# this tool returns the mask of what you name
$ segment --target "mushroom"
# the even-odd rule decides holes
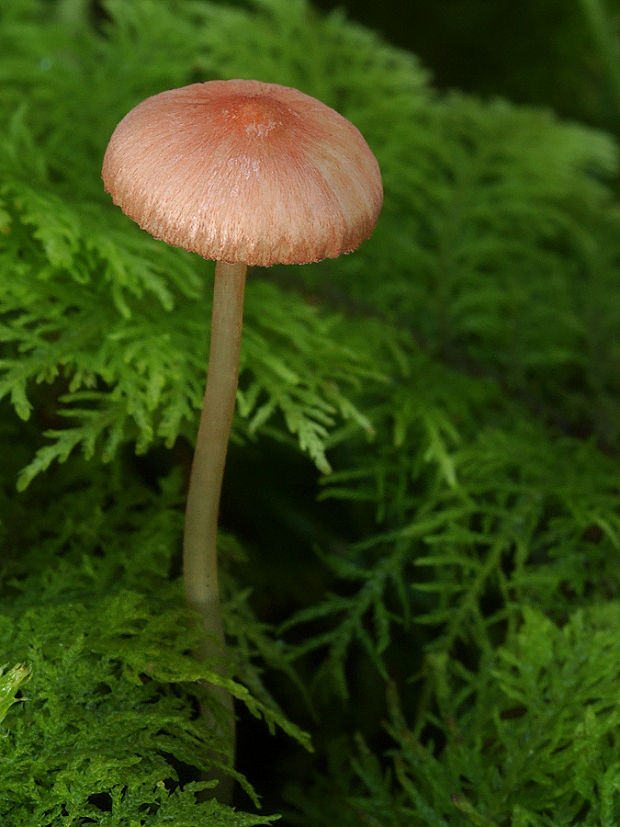
[[[216,261],[211,336],[206,390],[190,478],[185,519],[183,570],[187,603],[201,616],[207,639],[203,655],[224,648],[218,588],[216,540],[220,493],[237,388],[246,266],[313,262],[353,251],[372,233],[382,204],[382,181],[377,161],[357,128],[330,107],[295,89],[253,80],[230,80],[197,83],[157,94],[141,102],[122,119],[113,132],[104,157],[102,173],[105,189],[122,211],[152,236]]]

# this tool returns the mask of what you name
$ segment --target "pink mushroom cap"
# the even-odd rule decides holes
[[[120,121],[112,135],[104,157],[102,173],[105,188],[122,211],[153,236],[211,259],[265,266],[316,261],[355,250],[371,234],[382,206],[383,194],[379,165],[358,129],[336,111],[296,89],[252,80],[232,80],[198,83],[157,94],[139,103]]]

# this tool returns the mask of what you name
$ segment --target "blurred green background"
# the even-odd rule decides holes
[[[549,106],[562,115],[618,132],[620,128],[619,108],[620,86],[616,37],[620,23],[620,0],[444,0],[387,0],[381,3],[370,0],[316,0],[315,5],[325,10],[344,9],[348,16],[380,32],[394,45],[413,51],[432,72],[435,85],[441,88],[455,88],[491,96],[501,95],[519,103]]]

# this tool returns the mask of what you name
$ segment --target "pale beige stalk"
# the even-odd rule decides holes
[[[186,508],[183,553],[183,568],[187,604],[198,613],[206,635],[196,654],[201,659],[225,655],[225,647],[219,593],[217,554],[217,533],[220,498],[228,443],[235,406],[240,354],[246,265],[216,262],[209,358],[205,394],[190,477]],[[235,726],[232,697],[227,691],[218,687],[211,687],[210,697],[220,703],[231,716],[222,734],[228,735],[230,764],[234,764],[235,740]],[[218,799],[227,803],[231,801],[233,781],[227,774],[215,771],[208,777],[218,780]],[[206,704],[202,704],[202,715],[216,727],[216,719]]]
[[[223,634],[219,595],[217,564],[217,529],[220,498],[227,449],[235,405],[240,353],[246,265],[217,262],[216,266],[207,382],[190,479],[186,510],[183,558],[185,591],[189,606],[198,612],[207,634],[204,654],[223,650]]]

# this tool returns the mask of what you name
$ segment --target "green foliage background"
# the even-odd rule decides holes
[[[620,213],[616,190],[618,146],[613,134],[559,119],[550,112],[456,92],[438,94],[419,61],[335,12],[323,16],[303,0],[257,0],[236,3],[148,0],[4,0],[0,9],[0,510],[2,545],[0,564],[0,817],[6,827],[78,825],[258,825],[279,822],[294,825],[460,825],[553,827],[620,824],[620,524],[618,459],[620,452]],[[302,268],[255,270],[249,277],[238,405],[222,508],[222,575],[232,680],[190,657],[194,632],[184,612],[179,575],[184,490],[202,395],[208,343],[212,264],[149,238],[112,206],[100,182],[100,160],[114,125],[132,106],[150,94],[197,80],[248,76],[298,87],[337,108],[361,129],[382,165],[386,203],[374,235],[355,255]],[[222,743],[195,714],[208,683],[225,683],[238,701],[238,768],[227,767]],[[587,46],[613,103],[616,42],[590,39]],[[201,794],[214,767],[238,779],[234,808]],[[582,9],[605,14],[604,5],[583,0]]]

